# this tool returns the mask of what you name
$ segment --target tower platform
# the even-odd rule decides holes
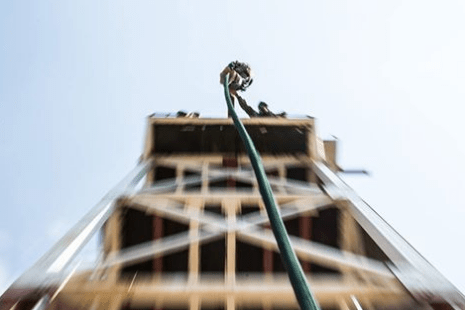
[[[15,301],[13,292],[30,290],[21,300],[42,301],[47,309],[228,309],[299,309],[278,251],[249,160],[231,119],[148,117],[146,139],[140,165],[53,248],[2,296],[1,302]],[[298,119],[276,118],[254,118],[242,120],[260,154],[293,246],[315,297],[323,310],[346,309],[465,309],[465,300],[462,294],[437,271],[348,186],[338,176],[339,168],[336,161],[337,141],[323,141],[316,134],[314,118]],[[71,273],[67,268],[89,234],[102,229],[101,258],[92,269]],[[27,283],[43,283],[36,286]]]

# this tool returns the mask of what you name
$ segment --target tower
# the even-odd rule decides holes
[[[0,300],[1,308],[84,309],[297,309],[297,304],[279,255],[257,187],[257,183],[241,141],[230,119],[180,118],[154,115],[148,118],[145,146],[139,165],[80,221],[51,249],[7,290]],[[458,291],[339,178],[336,157],[337,145],[335,141],[323,141],[317,136],[314,118],[292,119],[266,117],[242,120],[260,153],[293,246],[321,309],[465,309],[465,299]],[[77,270],[72,263],[73,259],[91,236],[99,230],[102,234],[99,259],[91,269]]]

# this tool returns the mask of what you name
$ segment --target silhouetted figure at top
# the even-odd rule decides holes
[[[245,100],[237,94],[236,95],[236,96],[242,109],[251,117],[286,117],[286,112],[283,112],[276,114],[269,110],[268,105],[264,102],[263,101],[258,104],[258,111],[256,111],[250,106],[249,106]]]
[[[253,80],[253,75],[251,70],[248,64],[239,62],[240,61],[234,61],[229,64],[220,74],[220,83],[224,85],[226,75],[229,75],[229,81],[228,86],[230,93],[232,104],[234,107],[235,98],[237,98],[239,104],[244,111],[251,117],[286,117],[286,113],[284,112],[277,114],[274,113],[269,110],[268,105],[264,102],[260,102],[258,106],[258,111],[256,111],[251,107],[247,103],[237,92],[240,91],[244,91],[252,84]],[[228,116],[231,116],[228,110]]]

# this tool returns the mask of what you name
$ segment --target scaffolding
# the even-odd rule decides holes
[[[105,309],[228,309],[297,309],[298,305],[281,261],[250,163],[231,119],[185,118],[159,117],[148,117],[146,140],[140,164],[35,264],[18,279],[0,298],[1,309]],[[291,119],[266,117],[242,120],[261,155],[263,164],[295,251],[314,294],[323,310],[342,309],[465,309],[465,300],[462,294],[418,253],[348,186],[339,177],[336,159],[337,141],[323,141],[317,136],[314,118]],[[92,235],[99,231],[102,235],[100,259],[92,267],[81,271],[74,268],[73,260]]]

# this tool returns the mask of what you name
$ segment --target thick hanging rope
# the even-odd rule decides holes
[[[320,310],[318,305],[309,288],[303,271],[292,247],[286,230],[283,222],[278,210],[276,202],[258,153],[253,143],[244,126],[238,117],[232,104],[229,89],[229,73],[224,75],[224,81],[221,82],[224,86],[224,92],[229,112],[233,119],[236,128],[245,146],[257,179],[260,193],[262,197],[270,222],[272,230],[277,241],[278,247],[298,302],[302,310]]]

